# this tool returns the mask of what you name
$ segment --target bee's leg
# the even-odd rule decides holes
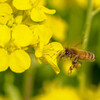
[[[77,56],[73,59],[72,64],[74,64],[75,65],[78,61],[78,56]]]
[[[58,60],[61,60],[65,55],[64,51],[63,53],[62,51],[57,57]]]
[[[69,74],[73,72],[71,71],[75,68],[78,68],[78,66],[77,62],[81,62],[80,63],[82,62],[78,61],[78,56],[76,56],[72,61],[72,66],[70,67],[68,72]]]
[[[68,74],[71,74],[73,69],[74,69],[75,65],[74,65],[70,66],[70,67],[68,71]]]

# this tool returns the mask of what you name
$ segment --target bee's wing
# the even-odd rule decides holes
[[[74,43],[73,46],[73,47],[82,48],[82,40],[79,41]]]

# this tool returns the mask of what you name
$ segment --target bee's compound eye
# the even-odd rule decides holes
[[[67,56],[69,53],[67,49],[65,53]]]

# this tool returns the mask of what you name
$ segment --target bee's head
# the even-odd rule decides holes
[[[68,48],[66,48],[65,51],[65,55],[67,55],[69,57],[70,56],[70,52]]]

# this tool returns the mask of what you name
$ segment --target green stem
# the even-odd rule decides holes
[[[100,12],[100,7],[98,8],[94,11],[93,11],[92,15],[93,17]]]
[[[32,95],[34,92],[34,82],[35,72],[38,64],[35,59],[34,54],[30,54],[31,60],[32,61],[31,66],[27,71],[25,76],[24,89],[24,99],[22,100],[30,100]]]
[[[90,30],[92,19],[92,8],[93,10],[92,5],[92,0],[88,0],[88,8],[86,22],[84,34],[83,45],[83,47],[82,45],[83,49],[86,49],[88,44],[89,34],[90,36]]]
[[[27,70],[25,78],[25,83],[24,87],[25,85],[24,92],[24,100],[30,100],[31,96],[32,89],[32,85],[33,81],[32,83],[33,78],[32,73],[33,71],[32,70],[34,69],[30,68],[28,69],[30,70]]]
[[[85,29],[84,33],[83,44],[82,45],[83,49],[87,49],[88,41],[90,33],[90,29],[93,15],[92,17],[92,8],[93,10],[92,5],[92,0],[88,0],[88,9],[86,18]],[[86,75],[83,69],[82,68],[79,76],[80,86],[80,91],[82,94],[83,96],[84,92],[86,85]],[[86,65],[87,64],[84,64],[84,68]],[[86,71],[86,68],[85,69]]]

